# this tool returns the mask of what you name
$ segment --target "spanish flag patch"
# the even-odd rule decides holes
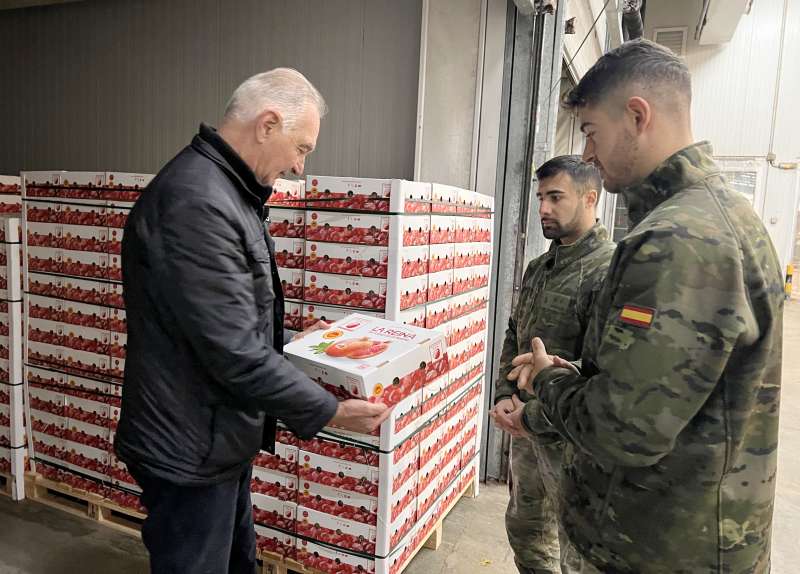
[[[643,328],[650,328],[654,319],[655,311],[654,309],[629,305],[625,305],[620,314],[620,320],[625,323]]]

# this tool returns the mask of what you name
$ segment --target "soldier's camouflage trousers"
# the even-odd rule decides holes
[[[539,444],[527,438],[513,438],[511,446],[509,487],[510,497],[505,520],[508,539],[514,553],[517,566],[521,574],[580,574],[592,572],[568,542],[558,524],[558,486],[563,450],[563,443]]]

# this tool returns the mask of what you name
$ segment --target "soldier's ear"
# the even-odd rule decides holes
[[[593,189],[590,189],[584,193],[583,199],[587,208],[594,208],[597,206],[598,200],[599,195],[597,190]]]

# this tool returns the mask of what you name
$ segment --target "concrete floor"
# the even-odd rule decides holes
[[[138,540],[92,522],[28,501],[16,504],[0,496],[0,574],[144,574],[148,571],[146,551]],[[445,522],[442,547],[435,551],[423,549],[406,570],[406,574],[472,574],[482,572],[497,574],[512,574],[516,573],[502,522],[508,494],[504,485],[483,485],[478,499],[462,499]],[[800,360],[795,360],[800,353],[800,300],[794,300],[787,305],[784,321],[784,357],[779,468],[775,511],[772,574],[794,574],[800,561],[800,549],[796,543],[800,533]]]

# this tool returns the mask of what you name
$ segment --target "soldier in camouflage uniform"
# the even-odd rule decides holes
[[[567,103],[577,109],[587,141],[584,158],[598,165],[609,191],[622,192],[629,206],[632,230],[618,245],[588,330],[579,373],[546,353],[551,349],[534,340],[532,355],[517,357],[519,385],[536,394],[540,411],[525,407],[512,413],[513,423],[532,430],[543,417],[568,441],[563,478],[562,524],[574,546],[587,563],[586,572],[759,574],[768,572],[777,456],[783,291],[779,262],[765,227],[748,202],[724,181],[708,143],[692,144],[689,113],[691,92],[689,72],[684,62],[665,49],[645,40],[625,44],[601,58],[568,97]]]
[[[505,378],[512,369],[511,359],[528,349],[533,336],[541,336],[556,353],[571,359],[579,357],[592,306],[604,278],[614,247],[604,227],[595,220],[595,208],[601,188],[600,174],[593,165],[582,162],[578,156],[562,156],[549,160],[537,170],[539,211],[544,237],[553,240],[549,251],[531,262],[527,268],[517,304],[510,318],[502,353],[493,413],[498,424],[502,429],[507,413],[514,410],[514,398],[519,396],[516,385]],[[520,573],[559,573],[559,532],[556,507],[558,478],[563,454],[563,442],[557,433],[545,427],[533,440],[525,436],[513,437],[511,452],[510,501],[506,516],[507,533]],[[522,401],[533,399],[523,393]]]

